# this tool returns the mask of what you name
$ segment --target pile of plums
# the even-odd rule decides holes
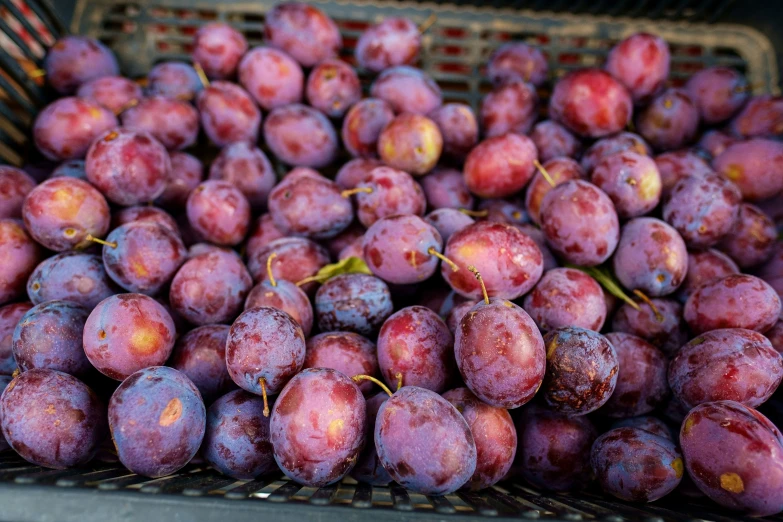
[[[667,43],[653,35],[638,33],[614,45],[603,68],[578,69],[552,81],[544,53],[523,43],[506,43],[490,57],[485,73],[494,86],[477,113],[462,103],[446,103],[438,84],[416,65],[423,45],[419,27],[406,18],[390,18],[365,30],[348,62],[337,59],[343,43],[336,23],[315,6],[286,2],[266,14],[265,45],[249,49],[244,36],[223,22],[203,25],[194,36],[192,61],[156,64],[143,83],[122,77],[112,52],[94,39],[69,35],[50,47],[43,66],[48,85],[63,96],[40,111],[33,126],[34,143],[53,168],[44,180],[11,166],[0,167],[0,368],[4,376],[0,415],[6,444],[30,463],[64,469],[115,456],[131,471],[149,477],[165,477],[199,457],[227,476],[243,480],[281,471],[300,484],[319,488],[348,476],[377,486],[395,482],[427,496],[486,488],[505,478],[523,480],[544,491],[575,491],[596,482],[607,493],[626,501],[651,502],[677,490],[749,515],[768,516],[783,510],[783,435],[757,408],[772,396],[783,379],[783,247],[776,237],[783,218],[783,98],[753,94],[742,73],[721,66],[700,70],[680,88],[670,87]],[[539,92],[550,89],[547,121],[539,121]],[[366,99],[357,71],[374,76]],[[211,165],[202,164],[212,143],[220,149]]]

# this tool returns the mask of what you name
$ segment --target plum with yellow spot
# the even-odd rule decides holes
[[[382,161],[389,166],[417,175],[422,175],[433,169],[437,163],[441,155],[443,147],[443,138],[437,124],[425,116],[413,113],[402,113],[389,122],[381,132],[378,138],[378,153]]]
[[[598,438],[593,445],[590,458],[592,468],[601,487],[606,492],[622,500],[633,502],[653,502],[671,493],[681,481],[684,471],[684,465],[681,452],[672,441],[655,435],[640,428],[623,427],[610,430]]]
[[[396,387],[400,378],[403,385],[420,387],[441,393],[453,382],[456,368],[454,357],[454,339],[446,324],[435,312],[423,306],[411,306],[399,310],[385,321],[378,335],[377,359],[384,380],[389,386]]]
[[[88,182],[75,178],[61,177],[48,180],[34,188],[28,195],[22,209],[22,214],[26,229],[35,240],[47,248],[58,252],[85,247],[90,244],[88,236],[100,238],[108,231],[110,223],[110,209],[103,195]]]
[[[676,88],[669,88],[652,100],[636,117],[636,126],[640,135],[657,150],[669,150],[678,149],[691,143],[695,139],[699,123],[699,111],[695,103],[685,90]]]
[[[58,161],[80,159],[84,157],[93,141],[102,134],[118,126],[118,120],[112,112],[91,99],[76,97],[68,97],[59,99],[48,105],[38,114],[33,125],[32,133],[35,144],[39,151],[48,159]]]
[[[286,475],[297,483],[312,487],[320,487],[337,482],[350,472],[354,466],[365,443],[366,409],[364,397],[358,387],[350,378],[335,370],[326,368],[312,368],[303,371],[291,379],[280,394],[273,409],[270,422],[271,441],[274,449],[275,460]]]
[[[722,506],[746,515],[763,517],[780,513],[783,508],[783,436],[769,419],[754,409],[733,401],[716,401],[699,405],[689,412],[682,425],[679,438],[689,475],[703,493]]]
[[[596,165],[591,174],[591,181],[608,195],[614,204],[620,218],[629,218],[644,215],[653,210],[658,204],[661,196],[662,184],[658,168],[651,157],[631,151],[623,151],[603,158]]]
[[[332,118],[341,118],[349,108],[361,100],[362,96],[362,90],[359,78],[353,67],[338,59],[331,58],[318,63],[311,71],[308,77],[305,89],[306,96],[310,105]]]
[[[386,101],[375,98],[366,98],[355,103],[347,112],[342,124],[341,133],[342,140],[346,150],[353,156],[359,158],[374,158],[378,157],[377,142],[381,132],[389,122],[393,121],[395,114],[391,107]]]
[[[107,434],[105,406],[90,388],[73,376],[51,369],[31,369],[15,377],[6,387],[0,399],[0,414],[3,435],[10,446],[25,460],[42,467],[61,469],[86,465],[93,457]]]
[[[138,371],[129,376],[114,392],[109,403],[108,416],[112,437],[121,463],[132,472],[147,477],[156,478],[171,474],[185,466],[196,455],[204,436],[206,424],[206,410],[198,389],[185,375],[175,369],[163,366],[152,366]]]
[[[173,320],[167,310],[152,298],[142,294],[117,294],[100,302],[90,314],[84,326],[83,339],[84,350],[89,360],[95,368],[105,375],[116,380],[122,380],[140,369],[164,364],[170,355],[175,341],[176,329]]]
[[[712,165],[716,172],[739,187],[745,200],[756,201],[770,198],[783,191],[783,143],[775,140],[755,138],[745,141],[741,141],[731,144],[713,160]]]

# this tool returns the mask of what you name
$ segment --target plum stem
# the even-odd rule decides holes
[[[354,194],[363,193],[372,193],[373,189],[370,187],[356,187],[356,188],[344,190],[340,193],[343,198],[348,198]]]
[[[130,100],[125,104],[117,109],[114,113],[117,117],[118,116],[127,110],[138,105],[139,101],[137,98],[135,98]]]
[[[430,247],[427,251],[429,254],[434,256],[446,263],[451,267],[454,272],[458,271],[459,267],[451,260],[439,252],[433,247]]]
[[[403,375],[401,372],[397,372],[395,376],[397,380],[397,390],[398,390],[402,387],[403,379]]]
[[[316,276],[310,276],[301,280],[296,283],[296,286],[300,287],[301,286],[308,283],[318,281],[318,277]]]
[[[359,382],[364,380],[368,380],[376,384],[380,387],[390,396],[394,395],[389,388],[382,382],[376,378],[368,375],[360,374],[350,378],[355,382]]]
[[[468,270],[473,273],[480,284],[482,289],[483,295],[484,300],[485,304],[490,304],[490,302],[486,288],[485,284],[481,275],[474,265],[468,266]]]
[[[117,243],[115,242],[111,242],[96,238],[90,234],[86,235],[86,240],[94,242],[102,245],[107,246],[114,248],[117,248]]]
[[[276,252],[272,252],[268,257],[266,263],[266,267],[269,280],[272,287],[276,287],[277,283],[273,275],[272,270],[271,264],[273,259],[277,257]]]
[[[198,62],[194,62],[193,65],[201,82],[204,87],[209,87],[210,83],[207,77],[205,72],[202,67]]]
[[[554,181],[548,172],[537,159],[533,161],[536,168],[537,168],[544,178],[550,185],[551,187],[555,187],[556,185]]]
[[[21,372],[21,370],[17,367],[12,374],[12,378],[16,378]]]
[[[266,386],[265,378],[259,378],[259,384],[261,388],[264,405],[263,414],[265,417],[269,417],[269,413],[268,400]]]
[[[435,13],[431,13],[429,16],[418,28],[419,33],[422,34],[432,27],[437,20],[437,17]]]
[[[657,322],[662,323],[664,322],[664,318],[655,305],[648,296],[647,296],[641,291],[636,289],[632,292],[646,304],[650,307],[654,314]]]
[[[459,208],[458,211],[468,216],[473,217],[487,217],[489,212],[486,209],[477,211],[463,208]]]

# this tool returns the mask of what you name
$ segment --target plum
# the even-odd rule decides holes
[[[84,157],[93,141],[99,136],[118,126],[118,120],[113,113],[90,98],[67,97],[59,99],[48,105],[38,114],[33,125],[32,132],[35,144],[38,149],[46,158],[57,161],[79,159]]]
[[[284,2],[277,5],[265,15],[264,32],[265,39],[268,44],[288,53],[304,67],[311,67],[325,59],[335,57],[343,44],[338,27],[333,20],[318,7],[301,2]]]
[[[30,302],[10,304],[0,307],[0,375],[9,376],[17,369],[17,364],[14,358],[12,349],[13,343],[13,336],[15,328],[24,315],[34,306]]]
[[[191,380],[199,391],[205,403],[210,403],[235,387],[226,367],[225,348],[229,330],[228,325],[209,325],[195,328],[176,340],[168,365],[178,370]]]
[[[442,92],[437,83],[426,73],[422,70],[407,66],[396,66],[384,70],[375,80],[371,86],[370,93],[372,97],[386,101],[396,113],[410,112],[423,115],[431,112],[442,105]]]
[[[614,203],[619,217],[628,218],[644,215],[653,210],[658,204],[660,199],[662,183],[658,169],[654,161],[650,157],[631,151],[623,151],[603,158],[596,164],[591,175],[591,182],[606,193]]]
[[[390,483],[392,479],[390,475],[380,463],[374,441],[374,435],[378,411],[382,405],[389,397],[385,392],[381,392],[366,400],[365,445],[350,473],[351,476],[358,481],[375,486],[384,486]]]
[[[670,53],[668,45],[663,38],[647,33],[636,33],[626,38],[614,46],[608,53],[605,69],[626,86],[630,92],[634,102],[638,104],[642,104],[647,102],[662,89],[669,75],[670,63]]]
[[[201,125],[205,133],[211,142],[220,147],[236,141],[247,141],[256,142],[262,118],[260,111],[249,94],[238,85],[224,81],[215,81],[198,93],[196,100],[196,105],[200,114]]]
[[[474,203],[474,199],[468,189],[462,174],[459,170],[447,168],[436,167],[431,173],[421,178],[420,182],[426,198],[428,206],[432,209],[451,208],[459,209],[460,208],[471,209]]]
[[[634,335],[646,340],[654,346],[669,355],[673,355],[689,338],[688,329],[683,319],[683,306],[675,300],[666,298],[651,298],[649,304],[634,307],[627,303],[623,304],[615,313],[612,323],[612,330],[616,332],[622,332]]]
[[[43,65],[48,83],[60,94],[70,94],[83,84],[93,79],[109,76],[116,76],[119,71],[118,62],[112,51],[96,39],[84,36],[74,35],[67,35],[57,40],[49,49],[44,60]]]
[[[348,376],[363,375],[374,376],[378,375],[378,359],[376,355],[376,346],[372,341],[354,332],[323,332],[307,339],[304,364],[303,368],[330,368]],[[366,395],[372,390],[372,382],[365,381],[357,384],[362,392]]]
[[[443,140],[443,155],[458,161],[462,161],[477,143],[479,138],[479,127],[476,116],[470,106],[460,103],[447,103],[429,113],[428,117],[439,127]]]
[[[153,95],[142,99],[135,105],[123,112],[121,118],[123,127],[131,130],[147,132],[156,139],[169,150],[181,150],[194,145],[198,136],[199,126],[199,114],[192,104],[187,102],[162,96]]]
[[[585,177],[581,166],[574,159],[563,157],[558,157],[545,162],[540,168],[540,171],[535,174],[527,188],[525,196],[525,207],[532,223],[541,224],[540,212],[542,200],[553,187],[573,179],[580,179]],[[543,172],[547,173],[548,177],[544,176]]]
[[[26,232],[24,226],[16,220],[6,219],[0,219],[0,259],[4,260],[0,267],[0,306],[13,301],[25,295],[25,283],[41,259],[41,249]]]
[[[521,81],[514,81],[505,83],[497,87],[482,99],[479,115],[480,127],[484,136],[489,137],[502,135],[511,132],[519,134],[529,134],[538,115],[537,110],[538,97],[534,86]]]
[[[602,288],[592,277],[579,270],[568,268],[556,268],[546,272],[533,290],[524,298],[524,309],[531,316],[542,331],[568,326],[577,326],[597,331],[601,330],[607,315],[607,311]]]
[[[255,209],[264,209],[267,204],[267,199],[277,180],[274,170],[267,156],[250,142],[242,141],[229,144],[223,148],[209,169],[209,179],[226,181],[236,186],[246,197],[251,206]]]
[[[251,212],[250,204],[247,198],[239,188],[229,182],[210,179],[199,184],[189,195],[186,206],[188,222],[198,235],[211,243],[221,246],[233,246],[241,243],[247,233],[250,224]]]
[[[427,173],[438,163],[443,147],[443,138],[438,127],[435,122],[423,115],[412,113],[403,113],[396,116],[382,129],[377,141],[378,153],[382,161],[389,166],[419,176]]]
[[[346,113],[341,130],[341,135],[344,147],[352,156],[360,158],[373,158],[378,157],[377,142],[381,132],[386,125],[394,119],[394,112],[389,104],[384,100],[373,98],[366,98],[355,103]],[[354,188],[347,186],[344,188]]]
[[[192,56],[193,61],[202,68],[207,77],[220,80],[233,77],[241,58],[247,50],[248,46],[246,39],[241,33],[225,22],[211,22],[200,27],[194,36]]]
[[[636,127],[640,135],[656,149],[665,150],[678,149],[690,143],[695,139],[699,121],[699,112],[694,102],[683,89],[670,88],[659,95],[645,108],[636,116]]]
[[[33,189],[37,185],[36,181],[22,170],[11,166],[0,165],[0,219],[11,218],[21,218],[23,204],[26,197]]]
[[[329,119],[320,111],[301,104],[291,104],[275,108],[269,114],[264,123],[263,130],[264,140],[271,151],[277,158],[288,165],[320,168],[329,165],[336,157],[338,150],[338,139],[336,131]]]
[[[630,132],[621,132],[598,140],[586,150],[581,159],[581,164],[585,172],[589,174],[598,162],[605,157],[620,152],[628,150],[643,155],[651,156],[652,152],[649,146],[641,136]]]
[[[288,104],[297,103],[302,100],[304,89],[304,74],[300,65],[290,56],[286,53],[277,49],[266,47],[255,47],[243,56],[238,68],[238,74],[239,82],[263,109],[270,110]]]
[[[778,237],[778,233],[774,222],[761,209],[754,205],[744,203],[739,205],[739,210],[737,219],[729,233],[719,243],[718,248],[731,257],[741,269],[748,269],[759,265],[771,258]]]
[[[495,49],[488,61],[486,73],[492,83],[498,86],[510,81],[521,81],[528,82],[536,86],[542,85],[548,77],[548,66],[546,58],[540,49],[521,42],[509,42]]]
[[[685,88],[697,107],[702,121],[709,125],[717,124],[727,120],[740,110],[745,103],[749,95],[748,83],[744,76],[736,70],[726,67],[710,67],[697,72],[689,78]]]
[[[759,137],[770,138],[778,137],[783,131],[783,97],[766,94],[752,97],[737,115],[730,122],[729,129],[734,136],[749,138]]]
[[[714,173],[708,162],[700,155],[690,150],[682,150],[666,152],[656,155],[654,159],[661,178],[662,190],[662,194],[664,197],[668,195],[676,184],[682,179],[690,176],[703,178]]]
[[[401,17],[389,17],[378,23],[371,26],[362,33],[358,40],[354,51],[357,63],[363,68],[376,72],[380,72],[388,68],[401,65],[411,65],[417,61],[421,47],[421,37],[419,29],[414,22],[407,18]]]
[[[346,193],[356,192],[357,219],[366,227],[370,227],[380,219],[393,216],[408,215],[423,216],[426,209],[427,201],[422,187],[411,175],[404,171],[385,166],[380,166],[371,170],[367,176],[357,184],[354,190]]]
[[[577,158],[582,150],[582,145],[579,139],[574,136],[571,132],[562,125],[552,120],[546,120],[535,124],[530,135],[539,153],[539,158],[542,162],[546,162],[555,158],[564,157]]]
[[[386,319],[394,311],[388,286],[379,278],[364,274],[355,273],[339,275],[330,279],[318,289],[314,302],[317,320],[319,327],[322,331],[351,331],[364,335],[369,335],[378,330]]]
[[[313,324],[313,312],[311,303],[306,293],[294,283],[284,280],[277,281],[271,273],[271,262],[270,265],[270,273],[267,280],[260,283],[253,288],[248,295],[244,307],[248,309],[262,306],[276,308],[288,313],[302,327],[305,337],[309,337]]]
[[[191,64],[179,61],[165,61],[157,64],[151,68],[147,75],[147,92],[152,95],[159,95],[177,99],[189,101],[194,99],[203,86],[196,70]]]
[[[759,138],[755,138],[745,141],[740,141],[729,146],[720,154],[714,158],[712,165],[716,172],[737,185],[745,200],[756,201],[770,198],[783,191],[783,144],[777,141]]]
[[[425,217],[425,221],[434,227],[442,237],[445,243],[455,233],[474,223],[474,219],[454,208],[442,208],[432,211]]]
[[[697,251],[689,251],[688,258],[688,272],[685,280],[679,289],[677,295],[681,302],[685,302],[690,295],[703,285],[714,282],[726,276],[740,273],[739,268],[735,262],[728,256],[718,250],[712,249]]]
[[[347,110],[362,98],[362,88],[356,71],[349,64],[337,59],[326,59],[317,64],[311,71],[308,77],[305,93],[309,104],[332,118],[341,118]]]
[[[526,186],[535,173],[535,162],[537,155],[536,147],[532,140],[525,136],[511,133],[486,139],[473,148],[466,158],[464,168],[465,183],[472,193],[483,198],[501,198],[510,196],[518,192]]]
[[[203,178],[204,167],[200,160],[189,154],[177,151],[170,152],[171,169],[169,178],[167,182],[166,187],[156,201],[157,204],[167,208],[181,209],[186,206],[187,199],[191,192],[199,185]]]

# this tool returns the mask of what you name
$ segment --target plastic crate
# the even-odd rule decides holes
[[[113,520],[178,521],[230,520],[236,522],[270,520],[376,521],[492,519],[599,520],[605,522],[639,521],[736,520],[737,516],[703,499],[694,499],[675,494],[647,505],[618,502],[593,489],[574,495],[545,494],[518,482],[504,482],[480,493],[460,492],[442,497],[428,497],[407,492],[399,486],[373,487],[347,479],[342,483],[318,489],[299,486],[281,475],[252,481],[234,481],[200,465],[190,465],[173,476],[153,480],[135,475],[116,464],[99,464],[85,469],[58,471],[34,466],[9,453],[0,454],[0,519],[18,521],[104,522]],[[776,24],[764,9],[778,10],[778,1],[737,3],[732,0],[550,0],[471,2],[359,1],[314,1],[336,20],[345,37],[344,59],[353,62],[352,49],[358,35],[368,24],[391,15],[405,15],[420,23],[435,14],[436,21],[424,36],[421,64],[441,85],[446,98],[474,104],[490,89],[481,69],[491,51],[503,42],[521,39],[545,50],[554,77],[583,66],[600,66],[612,44],[635,31],[646,30],[667,38],[672,48],[672,83],[676,85],[701,68],[724,63],[746,73],[755,92],[779,93],[778,57],[783,49],[775,34],[767,36],[760,30]],[[45,47],[66,30],[56,13],[69,19],[72,32],[98,37],[113,48],[126,75],[139,78],[160,60],[187,59],[191,38],[199,26],[214,20],[227,21],[246,34],[251,45],[261,44],[264,14],[274,4],[273,0],[76,0],[52,0],[27,0],[30,12],[21,10],[22,0],[0,0],[0,162],[23,163],[37,160],[30,144],[29,128],[36,113],[53,95],[29,73],[39,67]],[[779,425],[783,424],[783,410],[779,398],[764,405],[761,410]],[[764,20],[755,27],[728,22]],[[549,95],[546,87],[539,92],[544,99]],[[781,516],[766,519],[783,521]]]

